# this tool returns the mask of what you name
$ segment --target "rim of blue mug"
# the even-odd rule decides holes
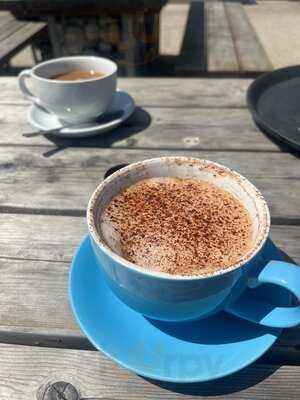
[[[115,260],[122,266],[142,275],[160,279],[180,281],[181,280],[187,281],[207,279],[218,276],[224,275],[244,266],[247,263],[259,252],[267,240],[270,229],[271,220],[270,215],[269,208],[266,201],[260,191],[246,178],[234,170],[223,165],[209,160],[180,156],[172,156],[170,157],[161,157],[148,159],[131,164],[118,170],[105,179],[97,186],[89,200],[86,215],[89,232],[95,242],[107,256]],[[178,275],[149,270],[142,267],[129,261],[112,250],[104,241],[98,231],[94,219],[94,209],[97,205],[98,198],[103,190],[121,175],[140,167],[144,168],[145,164],[147,165],[158,162],[166,162],[166,161],[182,163],[198,163],[206,168],[210,166],[219,168],[235,179],[238,183],[242,182],[246,184],[253,192],[260,203],[264,211],[262,223],[262,234],[251,250],[244,254],[238,262],[232,265],[210,273],[193,275]]]
[[[56,58],[42,62],[30,69],[32,75],[36,78],[43,81],[51,82],[59,84],[63,84],[72,85],[82,83],[95,82],[100,80],[104,80],[110,77],[117,72],[118,68],[117,64],[113,61],[109,59],[104,57],[90,56],[70,56],[66,57],[62,57]],[[88,61],[89,60],[97,60],[112,65],[112,72],[108,73],[105,73],[105,75],[97,78],[86,79],[69,81],[65,80],[60,80],[51,78],[47,78],[37,74],[38,69],[50,64],[61,63],[67,61],[75,61],[80,59]]]

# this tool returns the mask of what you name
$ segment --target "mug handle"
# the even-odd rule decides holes
[[[19,74],[18,79],[18,83],[21,90],[25,97],[29,99],[32,102],[43,108],[44,108],[48,111],[44,105],[42,104],[40,99],[32,94],[30,90],[27,87],[25,83],[25,79],[28,78],[32,77],[32,73],[31,69],[25,69]]]
[[[300,305],[293,307],[277,307],[270,303],[264,302],[254,298],[250,297],[249,293],[244,292],[239,298],[225,308],[226,311],[240,318],[269,327],[282,328],[286,328],[293,327],[300,324]],[[270,261],[263,269],[258,276],[249,278],[247,285],[251,289],[265,283],[269,283],[283,287],[292,293],[300,303],[300,267],[290,263],[279,261]]]

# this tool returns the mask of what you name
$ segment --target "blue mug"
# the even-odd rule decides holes
[[[214,162],[185,157],[160,157],[131,164],[112,174],[99,185],[90,199],[87,212],[87,219],[92,246],[99,266],[103,272],[109,286],[119,299],[138,312],[153,319],[178,322],[204,318],[223,310],[250,321],[272,327],[291,327],[300,324],[300,306],[290,307],[278,307],[248,295],[246,289],[269,283],[285,288],[289,291],[300,301],[300,268],[287,262],[272,261],[265,265],[259,261],[268,236],[270,227],[270,216],[268,207],[261,193],[245,178],[233,170]],[[101,232],[97,229],[102,213],[113,197],[131,185],[143,179],[166,176],[182,178],[197,178],[211,182],[232,194],[241,201],[248,211],[253,223],[253,242],[250,251],[241,258],[238,263],[208,275],[186,276],[179,276],[147,270],[126,260],[108,247]]]

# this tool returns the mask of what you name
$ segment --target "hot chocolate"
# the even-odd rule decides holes
[[[129,261],[148,270],[163,272],[174,275],[188,275],[211,274],[229,267],[236,263],[250,250],[253,243],[253,229],[251,220],[248,212],[238,199],[228,192],[211,183],[196,179],[181,179],[170,177],[145,179],[136,183],[112,199],[107,208],[103,212],[97,227],[107,245],[115,252]]]

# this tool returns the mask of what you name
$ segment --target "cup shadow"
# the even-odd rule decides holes
[[[176,323],[147,319],[153,326],[166,334],[177,338],[183,341],[201,344],[205,344],[209,345],[235,343],[252,339],[270,333],[275,335],[279,333],[280,330],[267,328],[262,326],[258,326],[252,323],[228,314],[224,312],[221,312],[216,315],[201,320],[189,322]],[[220,325],[222,329],[220,333]]]
[[[111,131],[93,137],[81,138],[65,138],[56,136],[49,134],[45,134],[44,137],[50,142],[56,146],[55,148],[43,153],[44,157],[50,157],[58,152],[70,147],[93,147],[97,148],[106,147],[112,147],[117,142],[126,141],[124,145],[126,147],[133,147],[138,140],[132,136],[144,130],[151,125],[152,119],[151,115],[144,109],[140,107],[136,107],[132,115],[118,127]],[[35,132],[32,132],[33,137]],[[26,134],[28,136],[32,133]]]
[[[252,387],[262,382],[273,374],[280,367],[271,365],[269,366],[256,364],[245,368],[229,376],[211,381],[205,382],[183,384],[179,383],[173,383],[158,381],[146,378],[142,378],[149,382],[161,388],[169,391],[187,396],[205,396],[210,397],[234,394]]]
[[[175,337],[181,340],[201,344],[217,344],[234,343],[255,338],[267,334],[279,335],[280,329],[266,327],[252,323],[224,312],[221,312],[216,315],[200,320],[188,322],[177,323],[155,320],[147,318],[149,322],[156,328],[171,336]],[[265,302],[257,312],[261,312],[261,317],[268,313],[274,308],[278,306],[288,306],[290,303],[290,294],[283,288],[270,284],[265,284],[256,288],[248,289],[244,292],[246,296]],[[277,250],[271,240],[268,240],[261,255],[252,261],[252,269],[261,270],[271,259],[282,259],[278,255],[278,251],[288,263],[294,261],[279,249]],[[223,328],[220,333],[220,326]]]
[[[178,324],[152,320],[148,319],[151,324],[168,334],[175,336],[182,340],[192,341],[196,343],[215,344],[229,343],[230,342],[249,339],[267,332],[279,333],[279,330],[262,327],[256,325],[239,319],[226,313],[220,313],[216,316],[208,318],[203,321],[196,321],[189,323]],[[262,382],[273,374],[280,366],[277,359],[276,365],[262,365],[256,363],[226,377],[207,382],[181,384],[158,381],[146,378],[147,381],[158,386],[163,389],[176,393],[187,395],[212,397],[217,396],[228,395],[245,390]],[[270,301],[274,292],[272,285],[264,285],[257,294],[266,297],[266,291],[269,291]],[[280,249],[278,249],[285,261],[294,263],[293,259]],[[222,332],[216,329],[216,325],[217,319],[222,321]],[[263,360],[273,359],[270,350],[264,355]]]

